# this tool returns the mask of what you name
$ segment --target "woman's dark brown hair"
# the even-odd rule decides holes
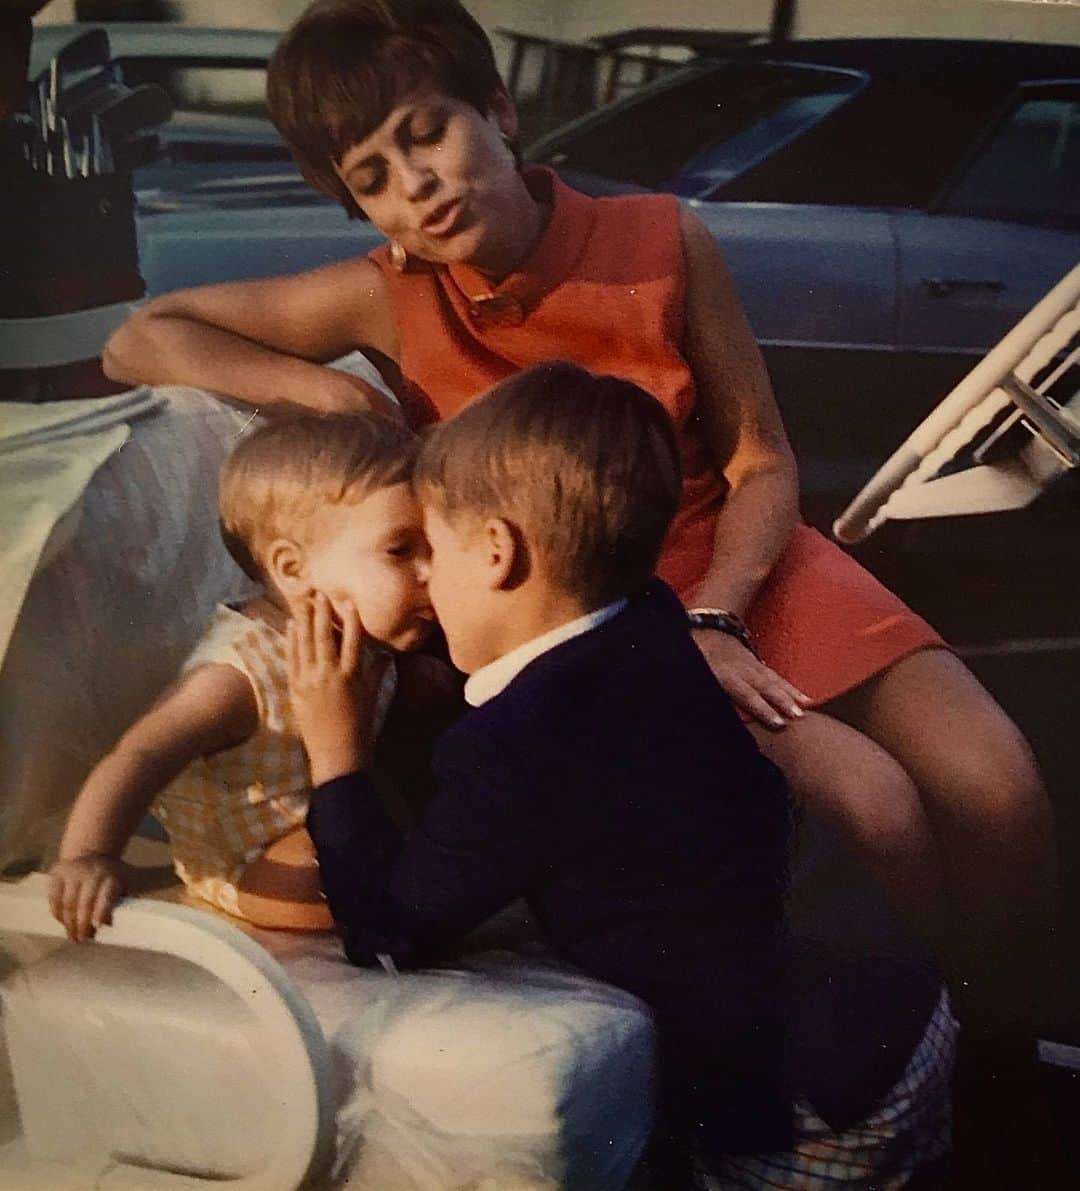
[[[350,147],[370,135],[406,95],[427,84],[486,113],[494,96],[502,87],[490,42],[480,25],[457,0],[315,0],[285,35],[268,64],[267,96],[270,115],[307,180],[320,191],[339,201],[353,218],[361,213],[334,168]]]

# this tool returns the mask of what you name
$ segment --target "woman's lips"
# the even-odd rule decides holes
[[[452,234],[460,223],[465,210],[464,198],[458,198],[439,205],[422,221],[421,229],[426,235],[440,238]]]

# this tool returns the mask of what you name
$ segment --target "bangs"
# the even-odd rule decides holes
[[[267,99],[271,118],[291,150],[302,174],[313,186],[342,203],[352,215],[360,213],[335,169],[350,148],[373,133],[406,97],[428,87],[466,102],[483,112],[501,83],[488,42],[466,14],[467,25],[423,23],[406,28],[377,23],[370,13],[344,4],[312,9],[279,45],[271,59],[267,79]]]
[[[398,35],[384,36],[365,61],[357,61],[355,47],[339,43],[316,62],[309,62],[296,76],[293,119],[290,135],[307,146],[309,154],[337,166],[350,147],[372,134],[407,96],[427,86],[443,92],[454,90],[434,49]]]

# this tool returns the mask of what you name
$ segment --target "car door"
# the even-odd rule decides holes
[[[692,203],[715,237],[725,257],[767,364],[788,433],[797,454],[807,515],[823,524],[841,507],[847,497],[874,469],[878,458],[895,437],[881,418],[867,418],[867,393],[879,391],[882,375],[893,366],[896,259],[888,212],[848,206],[752,202]]]
[[[1024,85],[947,183],[928,212],[904,211],[893,216],[900,273],[898,344],[915,376],[937,377],[940,396],[1080,259],[1080,82]]]

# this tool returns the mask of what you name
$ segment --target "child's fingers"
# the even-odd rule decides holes
[[[56,873],[50,874],[47,896],[50,912],[57,921],[64,924],[63,903],[64,884],[62,878]]]
[[[76,941],[84,941],[93,937],[92,913],[100,882],[96,879],[87,879],[82,881],[79,888],[75,914],[75,933]]]
[[[91,909],[90,922],[92,927],[96,928],[100,926],[112,924],[112,909],[123,893],[120,881],[115,876],[109,875],[104,878],[98,889]]]
[[[312,668],[315,663],[314,639],[312,626],[313,608],[313,599],[309,596],[295,608],[286,630],[286,640],[291,666],[290,677],[295,680],[300,679],[306,669]]]
[[[335,666],[338,659],[338,647],[334,635],[334,629],[331,605],[329,600],[323,592],[316,592],[314,599],[313,622],[313,636],[316,664],[325,667]]]
[[[342,672],[349,676],[355,673],[359,665],[363,640],[363,630],[356,608],[350,600],[344,600],[339,609],[342,622],[342,630],[339,665]]]
[[[312,669],[317,665],[318,659],[315,616],[317,603],[316,597],[314,592],[304,603],[298,624],[298,638],[300,646],[300,656],[305,667]]]
[[[80,888],[78,881],[69,877],[64,880],[61,896],[59,919],[64,927],[70,940],[77,941],[77,918]]]

